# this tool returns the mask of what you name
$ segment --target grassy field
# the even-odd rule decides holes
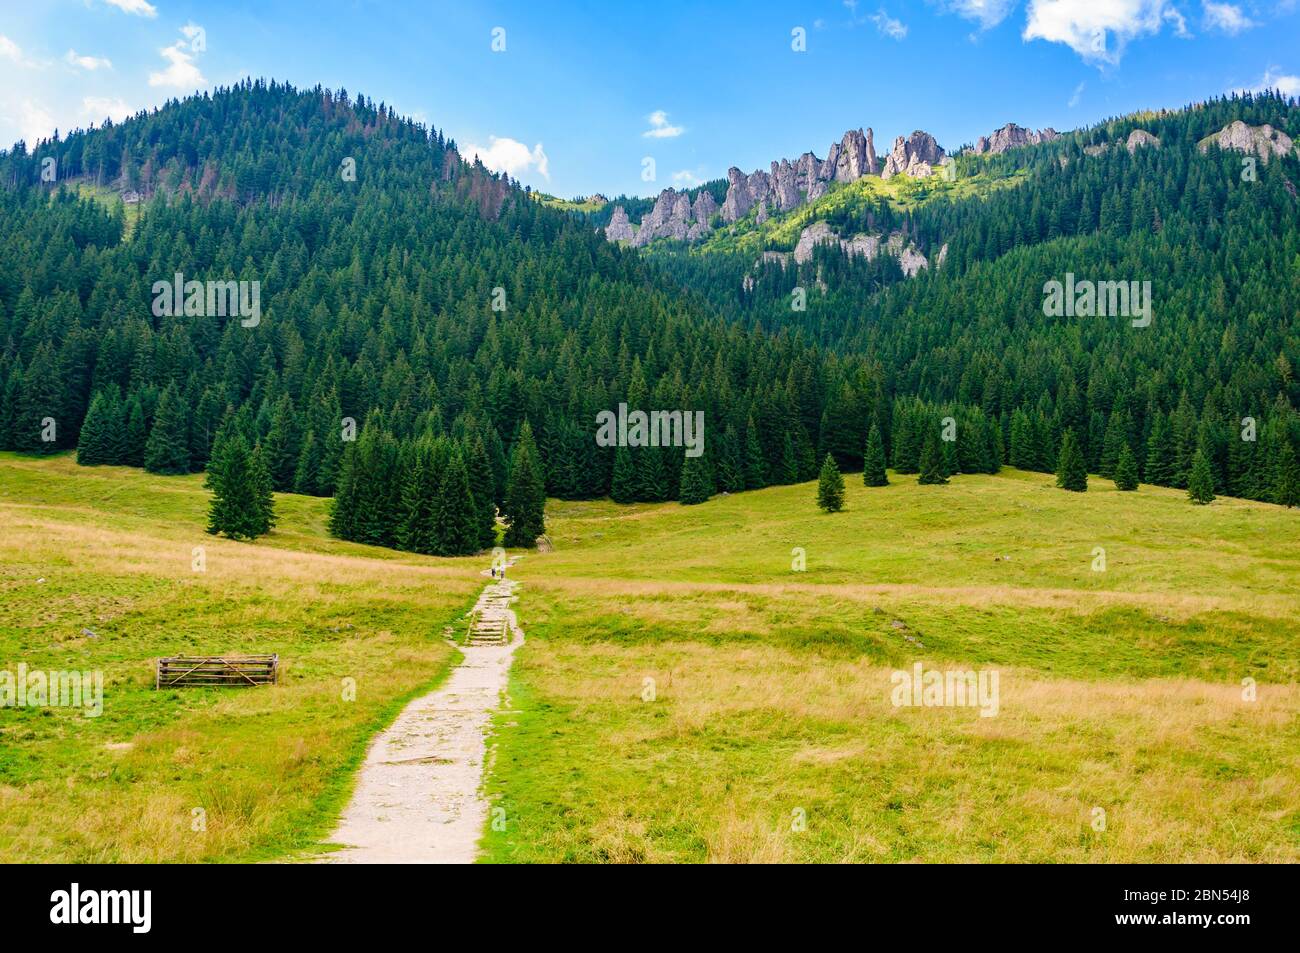
[[[328,501],[299,496],[278,496],[279,528],[253,545],[217,539],[205,534],[207,496],[198,477],[156,477],[125,468],[80,468],[69,454],[42,460],[0,453],[0,669],[103,671],[103,713],[95,718],[69,708],[0,708],[0,862],[232,861],[291,856],[327,836],[370,737],[390,720],[404,700],[439,680],[454,653],[442,640],[443,628],[466,611],[481,587],[483,559],[437,560],[339,542],[324,533]],[[155,691],[151,660],[160,655],[280,652],[283,682],[274,688],[241,690],[203,689]],[[344,679],[355,680],[355,701],[345,701]],[[196,571],[194,547],[202,547],[202,571]]]
[[[1047,476],[1009,471],[995,477],[965,476],[944,487],[921,487],[905,477],[886,489],[866,489],[850,477],[847,512],[827,516],[815,510],[812,485],[768,489],[694,507],[551,503],[550,524],[557,551],[525,558],[512,573],[524,581],[520,611],[529,639],[515,660],[510,710],[498,718],[492,794],[509,821],[484,842],[493,861],[1295,861],[1300,858],[1300,656],[1300,512],[1226,499],[1197,509],[1180,492],[1150,488],[1124,495],[1099,479],[1083,497],[1056,490]],[[920,661],[928,668],[997,670],[1001,702],[994,718],[967,707],[894,707],[890,674]],[[791,570],[796,546],[806,553],[806,572]],[[1244,700],[1243,679],[1255,680],[1256,701]]]
[[[1300,861],[1300,512],[1231,500],[1193,508],[1180,492],[1148,488],[1122,495],[1097,478],[1085,496],[1055,490],[1050,477],[1011,470],[928,488],[897,476],[894,486],[869,490],[850,476],[846,512],[820,514],[811,484],[718,498],[699,507],[550,502],[551,553],[528,553],[510,572],[523,582],[517,611],[529,639],[516,656],[509,702],[495,722],[489,793],[507,821],[484,838],[487,861]],[[103,716],[58,708],[0,708],[0,861],[258,860],[301,857],[326,838],[367,742],[411,696],[435,684],[454,655],[440,637],[482,589],[484,559],[437,560],[339,542],[325,535],[327,500],[278,496],[279,528],[253,545],[214,539],[203,532],[207,496],[199,480],[0,454],[0,668],[104,671]],[[154,691],[151,662],[158,654],[279,651],[286,667],[281,686],[252,690]],[[998,673],[997,715],[969,707],[894,707],[892,673],[915,665]],[[356,701],[344,701],[345,678],[356,679]]]

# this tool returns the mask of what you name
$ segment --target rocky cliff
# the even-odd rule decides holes
[[[1203,154],[1213,145],[1225,150],[1232,150],[1257,155],[1266,163],[1274,156],[1282,156],[1292,151],[1294,143],[1291,137],[1268,124],[1257,126],[1251,126],[1240,120],[1235,120],[1217,133],[1200,140],[1198,147]]]
[[[760,224],[773,214],[786,212],[824,196],[831,182],[850,183],[868,175],[884,175],[876,152],[872,128],[847,131],[839,142],[831,143],[826,160],[819,159],[811,150],[794,160],[784,159],[772,162],[768,170],[756,170],[748,174],[733,166],[727,171],[728,187],[724,201],[719,207],[710,194],[702,191],[692,204],[687,194],[666,188],[639,226],[631,223],[623,207],[615,207],[605,233],[607,238],[640,246],[660,238],[693,241],[704,237],[712,229],[715,213],[728,225],[754,212],[756,221]],[[890,157],[894,164],[887,175],[902,173],[919,177],[929,175],[945,154],[930,134],[917,131],[906,141],[900,136]]]
[[[1049,127],[1035,132],[1013,123],[1008,123],[988,136],[981,136],[970,150],[973,154],[999,154],[1014,148],[1050,142],[1060,137],[1058,132]]]

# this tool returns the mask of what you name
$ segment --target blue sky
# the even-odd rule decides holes
[[[886,151],[895,136],[925,128],[950,150],[1009,121],[1063,131],[1138,109],[1177,106],[1232,90],[1274,86],[1300,96],[1300,14],[1298,0],[822,0],[815,2],[684,3],[574,2],[471,3],[298,0],[45,0],[16,9],[19,0],[6,0],[0,19],[0,143],[7,144],[161,105],[168,99],[252,76],[361,92],[435,126],[527,184],[559,195],[646,193],[721,177],[733,163],[747,171],[812,148],[821,158],[847,128],[874,127],[878,151]],[[654,181],[643,180],[646,157],[654,160]]]

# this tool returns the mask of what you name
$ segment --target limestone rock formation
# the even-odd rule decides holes
[[[937,143],[932,135],[917,129],[908,138],[897,137],[881,173],[882,179],[888,179],[897,174],[904,174],[917,178],[929,176],[945,157],[945,152]]]
[[[1197,146],[1203,154],[1213,145],[1225,150],[1229,149],[1240,152],[1256,155],[1266,163],[1275,156],[1282,156],[1292,151],[1294,144],[1290,136],[1268,124],[1252,127],[1240,120],[1235,120],[1217,133],[1202,139]]]
[[[999,154],[1015,148],[1049,142],[1059,138],[1059,134],[1053,129],[1049,127],[1035,132],[1013,123],[1009,123],[987,136],[982,136],[971,150],[975,154]]]
[[[620,205],[615,207],[609,223],[605,229],[605,238],[610,241],[621,241],[634,242],[637,229],[630,222],[624,208]]]
[[[1146,130],[1136,129],[1130,133],[1125,146],[1130,155],[1134,154],[1139,147],[1149,147],[1160,148],[1161,144],[1161,140]]]

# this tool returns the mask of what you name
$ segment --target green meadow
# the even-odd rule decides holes
[[[693,506],[549,501],[550,552],[525,552],[510,573],[522,582],[516,609],[528,639],[516,655],[508,698],[493,726],[487,793],[505,817],[482,841],[487,862],[1042,861],[1300,861],[1300,511],[1228,499],[1193,508],[1180,491],[1148,488],[1121,494],[1097,477],[1083,496],[1057,490],[1048,476],[1008,470],[927,488],[891,473],[892,486],[871,490],[849,475],[846,511],[831,516],[816,510],[813,485],[775,487]],[[409,698],[436,685],[456,656],[443,638],[482,589],[486,558],[436,559],[340,542],[325,534],[328,500],[278,494],[276,531],[250,545],[207,536],[202,477],[159,477],[124,468],[78,468],[70,454],[43,459],[0,453],[0,668],[103,671],[103,715],[62,708],[0,708],[0,861],[230,861],[304,858],[326,840],[369,740]],[[167,653],[279,652],[285,671],[280,685],[261,689],[154,690],[152,660]],[[986,718],[977,707],[894,706],[894,672],[924,669],[997,672],[998,712]]]

